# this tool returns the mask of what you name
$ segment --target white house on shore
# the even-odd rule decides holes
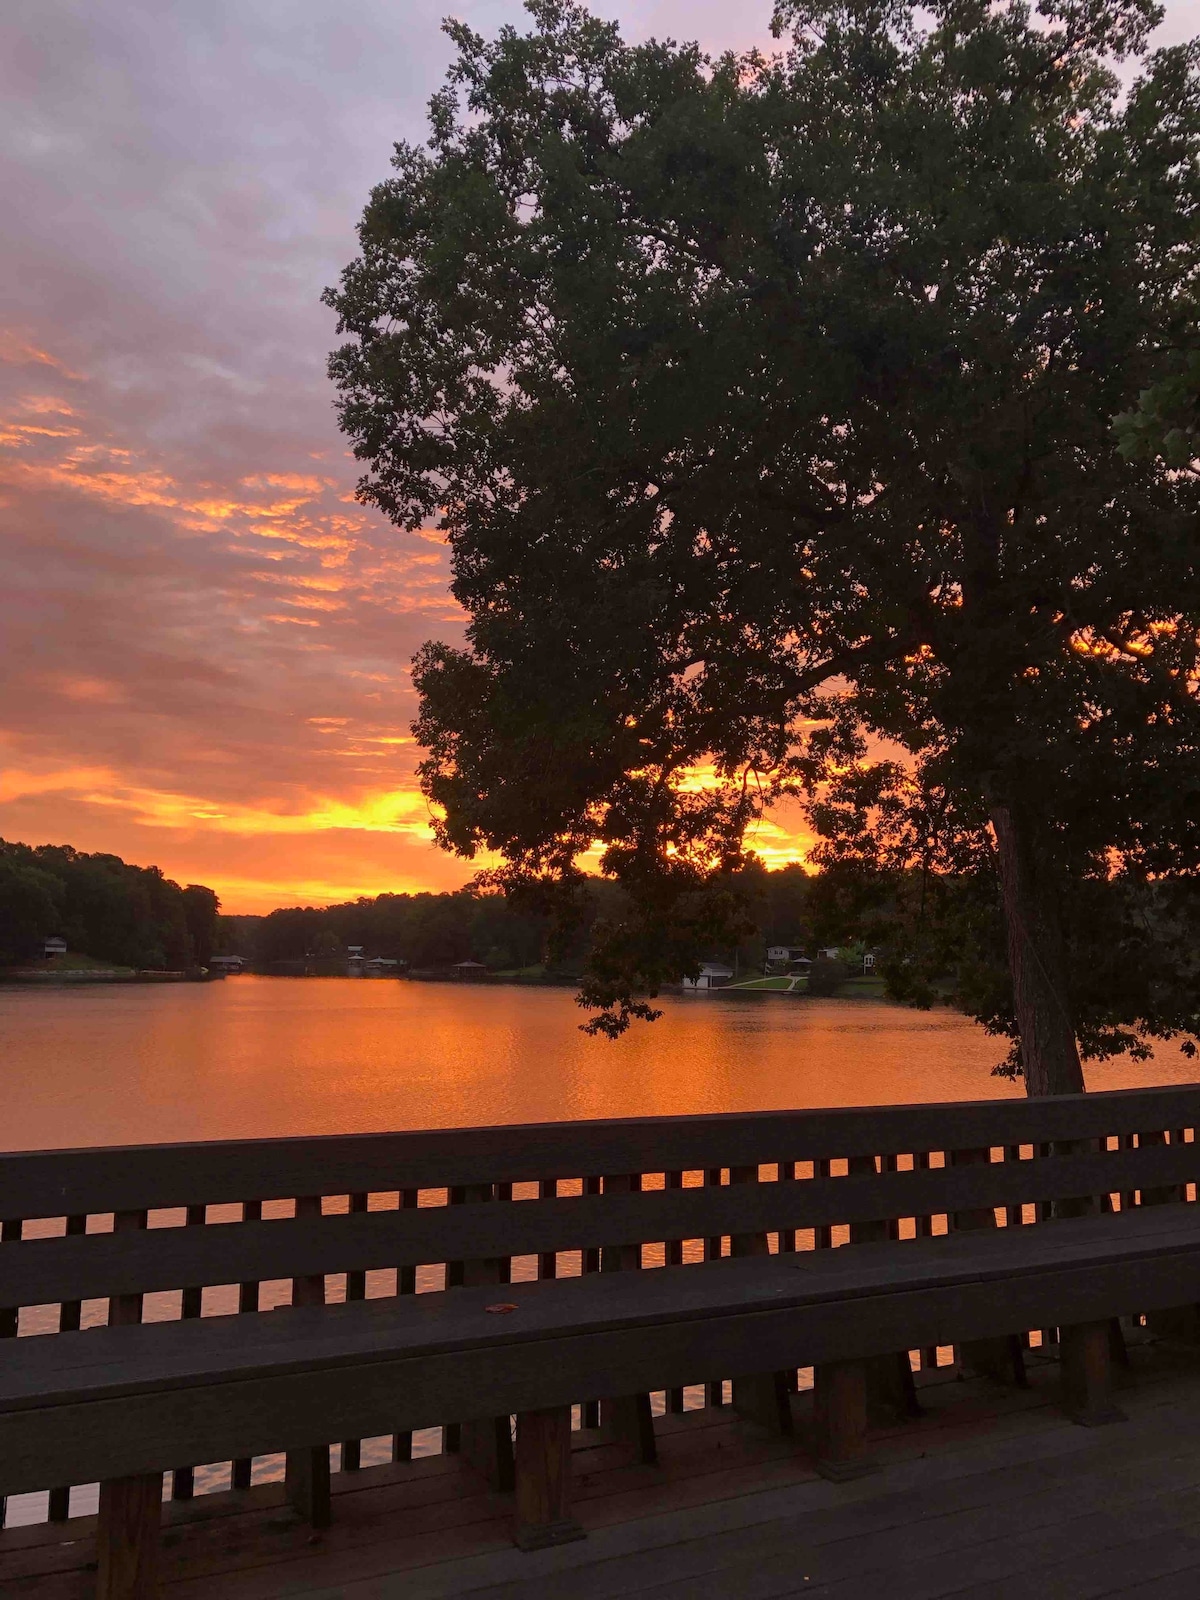
[[[728,984],[734,975],[733,969],[723,964],[714,962],[700,962],[699,973],[694,979],[685,977],[682,981],[682,985],[685,990],[707,990],[722,987]]]
[[[67,944],[64,938],[56,936],[46,937],[44,944],[44,957],[48,959],[57,956],[64,956],[67,952]]]
[[[779,945],[767,947],[766,962],[768,970],[805,973],[812,964],[802,947]]]

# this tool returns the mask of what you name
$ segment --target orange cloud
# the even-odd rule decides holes
[[[0,413],[0,479],[17,514],[11,546],[33,578],[26,588],[10,590],[0,640],[11,684],[0,727],[7,758],[0,776],[0,835],[36,842],[64,842],[160,865],[171,878],[212,884],[230,911],[262,911],[295,902],[327,903],[366,894],[456,888],[488,862],[457,860],[435,850],[429,812],[414,775],[420,752],[408,730],[415,707],[408,660],[430,632],[456,637],[461,618],[447,587],[446,538],[434,529],[403,535],[367,509],[354,509],[346,452],[263,446],[261,464],[215,452],[158,450],[148,434],[125,431],[107,415],[96,381],[76,378],[52,352],[11,336],[0,344],[0,360],[66,376],[83,386],[66,401],[42,387],[11,392]],[[802,859],[808,840],[793,816],[776,813],[758,825],[749,844],[772,866]],[[701,790],[717,780],[710,765],[688,774],[684,786]],[[305,469],[309,460],[327,463],[328,477]]]
[[[13,365],[39,365],[51,367],[70,379],[78,379],[79,375],[70,371],[60,359],[49,351],[41,348],[32,340],[9,328],[0,328],[0,362]]]

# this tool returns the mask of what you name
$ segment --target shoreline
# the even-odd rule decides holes
[[[185,971],[123,971],[115,969],[96,968],[49,972],[32,969],[0,969],[0,984],[18,986],[47,987],[70,986],[81,984],[113,984],[206,981],[210,980],[194,978]]]

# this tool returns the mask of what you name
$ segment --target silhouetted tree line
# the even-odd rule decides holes
[[[434,968],[474,959],[497,971],[541,966],[576,977],[587,962],[598,929],[624,913],[620,886],[597,878],[585,880],[573,920],[566,925],[525,897],[472,887],[446,893],[383,894],[327,907],[287,907],[262,916],[221,916],[217,894],[202,885],[179,886],[154,866],[135,866],[114,855],[82,853],[68,846],[0,842],[0,965],[39,958],[46,937],[62,936],[71,951],[118,965],[149,969],[177,969],[205,963],[217,952],[242,954],[264,968],[343,957],[348,946],[361,944],[369,955],[391,956],[413,968]],[[745,971],[761,965],[768,944],[816,945],[845,930],[845,896],[832,897],[797,865],[770,872],[754,861],[731,881],[750,907],[739,942],[709,947],[708,956],[738,962]]]
[[[368,954],[398,959],[416,967],[448,965],[461,960],[478,960],[494,968],[520,968],[543,961],[545,941],[544,919],[510,906],[502,895],[464,891],[449,893],[383,894],[327,907],[281,907],[247,927],[248,919],[237,919],[238,953],[246,954],[259,964],[291,963],[310,958],[337,958],[351,945],[362,945]]]
[[[19,963],[41,955],[46,937],[62,936],[70,950],[121,966],[174,970],[207,963],[216,946],[220,919],[218,895],[204,885],[181,886],[164,876],[160,868],[131,865],[114,855],[82,853],[69,846],[33,846],[0,840],[0,964]]]
[[[362,945],[368,955],[395,958],[414,968],[434,968],[465,960],[479,961],[493,970],[519,969],[543,964],[566,975],[577,975],[587,961],[597,925],[620,914],[622,895],[616,884],[589,878],[582,888],[574,920],[565,928],[530,901],[495,890],[469,888],[447,893],[387,894],[323,908],[305,907],[280,908],[261,918],[223,917],[225,948],[264,966],[336,958],[350,945]],[[715,958],[736,959],[746,968],[761,964],[768,943],[809,944],[820,937],[825,914],[806,874],[798,865],[771,872],[754,865],[738,878],[750,891],[751,914],[738,945],[713,947],[708,953]]]

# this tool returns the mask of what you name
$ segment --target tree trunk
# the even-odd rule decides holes
[[[1085,1088],[1068,994],[1062,931],[1052,887],[1040,872],[1028,825],[1008,803],[992,801],[990,811],[997,844],[1010,969],[1026,1091],[1031,1096],[1082,1092]]]

